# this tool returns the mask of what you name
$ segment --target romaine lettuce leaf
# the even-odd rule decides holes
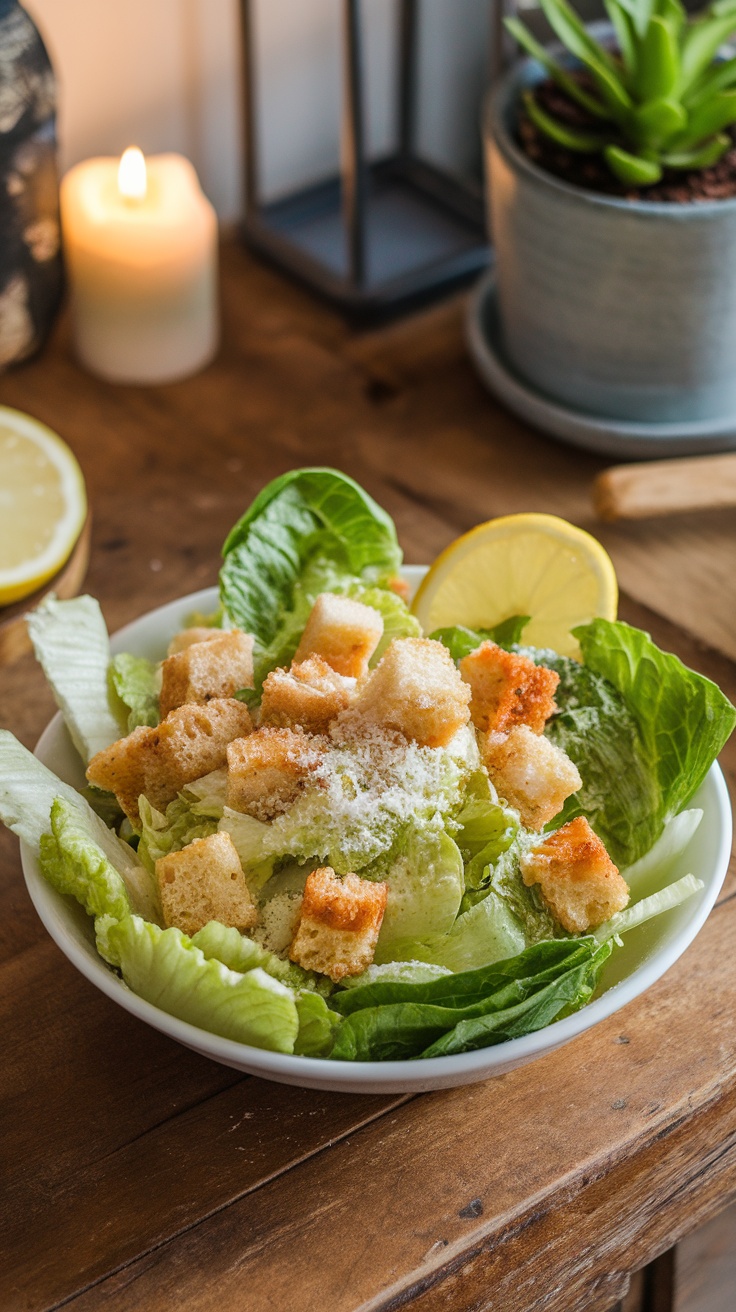
[[[160,721],[160,670],[158,666],[145,658],[126,653],[121,653],[112,658],[109,674],[115,693],[127,710],[127,732],[132,732],[136,727],[143,726],[156,727]]]
[[[50,815],[51,833],[42,835],[39,846],[39,863],[43,874],[61,894],[73,896],[91,916],[109,915],[120,920],[132,911],[124,880],[91,837],[78,809],[68,801],[61,797],[54,799]]]
[[[70,785],[60,780],[7,731],[0,729],[0,819],[34,850],[39,850],[41,836],[48,832],[52,806],[56,798],[62,798],[78,812],[80,824],[123,878],[134,910],[150,920],[159,919],[158,898],[155,882],[130,846],[117,837],[94,812],[87,801]]]
[[[296,1004],[299,1021],[299,1030],[294,1047],[295,1055],[324,1058],[329,1056],[334,1042],[335,1034],[342,1022],[341,1017],[329,1008],[323,997],[314,992],[301,990],[296,993]]]
[[[454,660],[458,662],[480,646],[482,642],[489,640],[506,649],[520,642],[525,628],[531,618],[527,616],[512,616],[491,628],[474,630],[458,625],[450,626],[436,630],[430,635],[432,639],[440,641],[448,649]]]
[[[657,892],[646,897],[613,916],[596,929],[593,934],[598,941],[603,942],[623,934],[658,915],[679,905],[704,887],[703,881],[689,873]]]
[[[346,1017],[336,1037],[332,1057],[345,1060],[387,1060],[464,1051],[522,1035],[550,1023],[563,1009],[575,1004],[583,988],[589,997],[589,983],[611,951],[611,943],[600,945],[592,937],[541,943],[495,965],[425,983],[392,982],[378,983],[334,994],[331,1005]]]
[[[292,1053],[299,1028],[299,1018],[293,992],[259,967],[241,973],[232,971],[215,958],[209,959],[177,928],[162,929],[135,916],[127,916],[119,922],[103,916],[97,923],[98,946],[102,956],[120,969],[125,983],[139,996],[182,1020],[229,1039],[278,1052]]]
[[[85,763],[95,754],[120,738],[125,726],[114,713],[115,708],[110,696],[108,673],[111,656],[108,633],[98,602],[87,595],[61,601],[51,596],[27,616],[27,625],[36,656],[44,671],[75,746]]]
[[[418,620],[413,616],[404,600],[390,589],[378,587],[368,587],[362,584],[353,584],[348,590],[347,596],[373,608],[381,614],[384,626],[383,635],[369,663],[372,668],[376,665],[391,642],[398,638],[409,637],[422,637],[422,631]]]
[[[418,826],[411,826],[402,844],[402,852],[395,859],[386,873],[385,880],[388,885],[388,898],[374,958],[378,964],[397,959],[396,944],[422,939],[426,936],[444,936],[453,926],[459,909],[464,889],[462,856],[455,842],[442,830],[425,830]],[[410,959],[402,951],[401,960]]]
[[[257,686],[268,670],[279,664],[289,664],[313,601],[321,591],[346,590],[354,583],[377,584],[398,572],[402,558],[392,520],[354,481],[336,471],[320,467],[292,471],[268,484],[228,536],[223,548],[224,561],[220,574],[220,593],[223,606],[231,621],[255,637],[254,662]]]
[[[485,772],[478,770],[469,779],[463,806],[453,819],[459,827],[456,839],[465,863],[465,888],[478,888],[489,865],[495,863],[499,856],[509,849],[519,831],[518,815],[500,804],[494,788]]]
[[[389,962],[382,964],[372,964],[359,975],[345,977],[341,982],[341,989],[361,988],[370,984],[394,982],[424,983],[452,974],[449,968],[428,963],[413,960],[400,962]]]
[[[555,829],[579,815],[585,815],[618,866],[628,866],[651,847],[661,828],[657,782],[647,757],[636,717],[618,692],[605,678],[575,660],[538,649],[522,649],[535,660],[554,670],[561,678],[554,697],[559,710],[546,725],[545,734],[573,760],[583,780],[583,787],[570,797],[548,828]]]
[[[697,807],[682,812],[667,822],[661,835],[647,853],[636,862],[621,872],[635,899],[649,893],[658,891],[668,879],[673,862],[686,850],[703,817],[703,812]]]
[[[298,990],[308,990],[327,995],[332,991],[333,986],[330,980],[303,969],[295,963],[282,959],[235,928],[211,920],[191,937],[192,943],[201,950],[206,958],[216,958],[233,971],[243,973],[258,966],[285,985]]]
[[[676,656],[660,651],[647,633],[623,623],[597,619],[573,631],[580,644],[585,666],[606,679],[618,692],[637,721],[645,759],[656,782],[658,799],[649,845],[657,838],[667,820],[681,811],[694,795],[736,725],[736,710],[715,683],[685,666]]]
[[[191,804],[184,796],[180,795],[167,805],[165,814],[159,811],[143,796],[138,800],[141,823],[141,835],[137,850],[139,858],[149,871],[154,872],[156,861],[162,857],[182,849],[195,839],[207,837],[217,831],[218,820],[195,813]]]

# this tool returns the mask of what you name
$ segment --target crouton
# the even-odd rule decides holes
[[[351,703],[355,694],[355,680],[339,675],[321,656],[312,656],[301,662],[293,664],[290,670],[278,669],[271,671],[264,681],[260,712],[260,724],[292,728],[299,727],[314,733],[324,733],[332,720]]]
[[[446,745],[469,719],[470,688],[462,680],[446,648],[439,642],[430,639],[402,638],[393,641],[360,690],[354,705],[355,711],[370,721],[395,730],[421,745],[434,747]]]
[[[174,635],[168,647],[167,656],[172,656],[199,642],[207,642],[222,636],[222,629],[200,626],[194,626],[185,629]]]
[[[219,632],[214,637],[194,643],[167,658],[162,665],[162,682],[160,698],[160,707],[162,718],[178,707],[188,703],[204,704],[214,698],[228,698],[239,689],[253,687],[253,637],[238,630]]]
[[[236,848],[227,832],[217,832],[207,837],[193,840],[182,850],[165,855],[156,861],[155,870],[159,888],[165,927],[175,926],[190,937],[212,919],[243,931],[251,928],[256,922],[258,914],[249,892]]]
[[[375,609],[349,598],[324,592],[318,596],[310,614],[294,658],[295,663],[304,662],[309,656],[318,655],[338,673],[345,676],[359,678],[366,673],[369,661],[383,634],[383,619]]]
[[[609,856],[604,845],[584,817],[577,817],[547,837],[542,844],[523,857],[520,864],[523,880],[527,886],[538,884],[544,900],[562,926],[570,933],[584,933],[596,928],[626,906],[629,900],[628,886]]]
[[[388,885],[361,879],[351,872],[339,878],[331,867],[324,867],[311,872],[307,878],[298,926],[290,950],[290,958],[304,968],[321,972],[337,983],[346,976],[360,974],[371,964],[387,901]]]
[[[474,725],[480,730],[506,733],[517,724],[526,724],[534,733],[542,734],[546,720],[555,712],[554,693],[559,682],[559,675],[543,666],[538,666],[525,656],[509,652],[488,640],[459,662],[460,673],[472,690],[471,715]]]
[[[489,734],[483,745],[483,758],[490,777],[499,793],[510,805],[519,811],[522,822],[528,828],[539,830],[560,811],[566,799],[582,786],[582,781],[576,766],[564,752],[543,736],[535,734],[527,725],[516,725],[507,735]]]
[[[139,824],[138,798],[143,793],[156,809],[163,809],[187,783],[225,765],[227,743],[252,731],[252,723],[247,707],[235,699],[214,699],[205,706],[187,704],[173,711],[155,728],[142,726],[94,756],[87,769],[87,779],[99,787],[115,793],[124,811],[134,825]]]
[[[227,749],[228,776],[227,791],[227,805],[231,808],[251,815],[263,821],[267,821],[284,812],[297,798],[305,782],[321,760],[322,752],[320,745],[302,733],[286,728],[274,728],[264,727],[249,736],[230,743]]]

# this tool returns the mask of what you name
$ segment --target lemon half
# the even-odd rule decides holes
[[[29,595],[57,573],[69,557],[85,521],[87,510],[87,500],[83,475],[76,458],[61,438],[40,422],[14,409],[0,406],[0,605],[5,605]]]
[[[616,619],[618,591],[614,566],[601,544],[587,532],[555,516],[539,513],[524,513],[497,518],[481,524],[452,543],[435,561],[419,588],[412,608],[426,633],[455,624],[473,628],[489,628],[515,615],[531,616],[522,641],[534,646],[545,647],[575,658],[580,656],[579,645],[570,630],[597,617]]]

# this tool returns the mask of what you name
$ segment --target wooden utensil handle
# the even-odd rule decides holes
[[[608,521],[643,518],[693,510],[736,506],[736,453],[631,464],[613,467],[602,472],[595,480],[593,486],[594,509],[601,519]]]

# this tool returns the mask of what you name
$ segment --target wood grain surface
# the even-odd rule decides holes
[[[28,612],[38,607],[51,593],[64,600],[76,596],[80,590],[88,567],[91,541],[91,517],[88,513],[82,530],[67,560],[59,572],[45,585],[27,597],[11,605],[0,607],[0,666],[12,664],[32,648],[25,618]]]
[[[395,1309],[524,1312],[602,1312],[625,1294],[630,1274],[728,1202],[736,1191],[736,876],[732,871],[717,908],[682,961],[640,999],[557,1054],[485,1084],[410,1099],[349,1096],[295,1090],[249,1078],[190,1053],[123,1012],[78,975],[48,939],[26,896],[14,838],[0,832],[0,1312],[115,1309],[349,1312]],[[214,582],[225,532],[266,480],[296,464],[334,464],[358,478],[395,516],[408,561],[427,561],[456,534],[492,514],[520,509],[550,510],[594,528],[589,485],[601,462],[526,430],[484,393],[464,355],[461,300],[380,332],[353,335],[340,320],[232,246],[223,251],[224,346],[218,360],[200,377],[163,388],[112,387],[83,374],[71,357],[65,321],[41,358],[0,379],[0,401],[34,413],[68,440],[84,469],[95,519],[87,588],[99,597],[111,630],[161,602]],[[624,588],[621,613],[736,695],[736,522],[712,515],[686,517],[675,526],[625,525],[604,530]],[[0,722],[32,746],[52,711],[51,697],[30,657],[0,671]],[[736,775],[736,746],[723,759],[731,785]]]

